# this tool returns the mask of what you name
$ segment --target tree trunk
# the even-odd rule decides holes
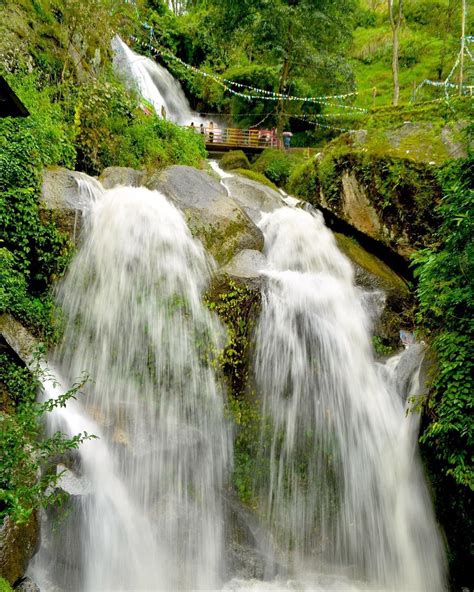
[[[283,128],[285,121],[285,99],[281,96],[277,102],[277,136],[281,146]],[[286,85],[288,80],[290,65],[288,52],[287,51],[284,61],[279,83],[278,92],[280,94],[284,94],[286,89]]]
[[[393,105],[397,107],[399,100],[399,79],[398,75],[399,71],[399,34],[402,18],[402,8],[403,0],[398,0],[398,8],[396,18],[394,14],[394,0],[388,0],[388,6],[389,18],[392,30],[393,47],[392,52],[392,63],[393,85]]]

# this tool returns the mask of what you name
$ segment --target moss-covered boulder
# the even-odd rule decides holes
[[[200,239],[205,247],[221,265],[228,262],[235,254],[244,249],[262,250],[264,241],[262,233],[245,212],[232,198],[227,195],[222,185],[209,175],[204,172],[188,166],[172,166],[154,174],[147,182],[148,188],[159,190],[172,200],[183,212],[193,235]]]
[[[23,576],[30,560],[38,549],[39,543],[39,521],[36,513],[33,513],[26,523],[16,524],[7,516],[4,519],[0,529],[0,574],[4,578],[12,585]]]
[[[250,164],[248,159],[245,153],[241,150],[236,150],[234,151],[230,151],[224,154],[221,159],[219,163],[222,168],[226,170],[241,169],[250,169]]]
[[[80,172],[70,170],[60,167],[51,167],[44,170],[40,206],[40,216],[43,223],[53,221],[59,229],[75,241],[79,235],[82,225],[82,211],[89,206],[91,201],[104,190],[96,179]]]
[[[346,135],[329,144],[323,153],[296,171],[290,179],[290,191],[314,205],[324,208],[359,231],[374,239],[408,260],[413,252],[429,244],[434,230],[438,225],[435,209],[441,198],[441,190],[438,183],[436,166],[411,159],[392,156],[359,146],[350,136]]]
[[[223,183],[227,189],[230,195],[255,223],[258,223],[263,212],[270,212],[282,207],[284,204],[279,193],[271,188],[258,182],[240,175],[234,175],[234,176],[223,179]]]
[[[414,300],[407,281],[380,259],[362,247],[355,239],[339,233],[335,233],[338,246],[343,253],[351,260],[355,271],[355,281],[358,286],[371,292],[373,297],[377,297],[377,290],[380,294],[378,300],[379,306],[378,315],[375,319],[374,332],[374,343],[379,346],[380,352],[389,353],[399,345],[399,329],[412,329],[414,322]],[[378,307],[372,307],[375,311]]]
[[[144,184],[145,176],[145,172],[128,167],[108,167],[103,170],[99,177],[99,181],[106,190],[117,186],[126,186],[137,187]]]

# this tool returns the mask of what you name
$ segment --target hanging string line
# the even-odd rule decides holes
[[[323,97],[304,97],[275,93],[240,83],[236,83],[223,78],[211,73],[205,72],[185,62],[176,56],[165,50],[157,48],[151,44],[143,41],[134,36],[130,36],[131,40],[139,45],[144,49],[148,49],[152,53],[157,56],[166,57],[176,61],[189,70],[204,77],[209,78],[221,86],[228,92],[249,101],[254,100],[278,101],[282,99],[290,101],[295,101],[320,104],[337,108],[355,111],[362,113],[367,113],[366,109],[340,103],[334,103],[329,99],[343,99],[358,93],[347,93],[343,95],[330,95]],[[230,87],[231,84],[251,89],[262,94],[248,94],[237,91]]]

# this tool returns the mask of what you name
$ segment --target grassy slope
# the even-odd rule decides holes
[[[426,79],[438,80],[446,77],[455,61],[459,47],[460,27],[459,10],[456,5],[461,2],[451,3],[454,7],[450,22],[452,30],[447,32],[447,13],[450,0],[412,0],[406,2],[405,17],[400,36],[400,102],[407,102],[412,99],[414,86]],[[361,5],[366,7],[366,23],[356,28],[351,52],[351,62],[355,75],[359,92],[357,104],[364,107],[381,106],[391,104],[392,94],[391,53],[392,47],[392,35],[386,12],[386,2],[367,0],[361,0]],[[418,98],[424,100],[442,96],[441,90],[432,91],[428,90],[419,94]],[[468,8],[467,29],[468,35],[472,28],[474,7]],[[373,94],[374,86],[378,90],[374,101]],[[377,10],[372,10],[375,3]],[[436,17],[441,14],[441,21]]]

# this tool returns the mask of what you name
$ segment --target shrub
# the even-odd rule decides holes
[[[474,370],[474,329],[472,321],[474,310],[474,288],[472,282],[474,275],[474,201],[473,197],[474,163],[473,158],[451,162],[444,167],[438,176],[443,189],[443,199],[437,209],[442,222],[435,236],[434,246],[419,252],[415,257],[415,274],[418,279],[417,295],[419,303],[418,321],[422,324],[436,356],[436,369],[423,420],[420,443],[434,489],[437,515],[447,534],[449,545],[448,555],[456,589],[470,584],[469,566],[470,544],[474,527],[472,516],[472,491],[474,487],[474,475],[471,452],[474,448],[474,416],[473,412]]]
[[[278,191],[278,187],[262,174],[252,170],[242,169],[235,169],[233,172],[240,175],[267,186],[272,189]]]
[[[59,432],[46,439],[42,434],[41,421],[46,413],[51,413],[55,408],[65,406],[66,402],[78,392],[84,381],[76,384],[61,397],[41,403],[35,402],[38,380],[42,373],[31,374],[26,368],[19,366],[12,356],[2,353],[0,357],[0,380],[9,395],[10,408],[0,414],[0,453],[3,460],[0,469],[0,521],[7,514],[16,522],[27,522],[32,512],[37,508],[58,501],[58,494],[53,489],[61,476],[44,471],[45,463],[51,458],[68,450],[77,448],[81,442],[93,436],[83,433],[70,438]]]
[[[242,150],[237,150],[233,151],[230,151],[224,154],[221,159],[219,164],[222,168],[226,170],[239,169],[250,169],[250,164],[246,155]]]

